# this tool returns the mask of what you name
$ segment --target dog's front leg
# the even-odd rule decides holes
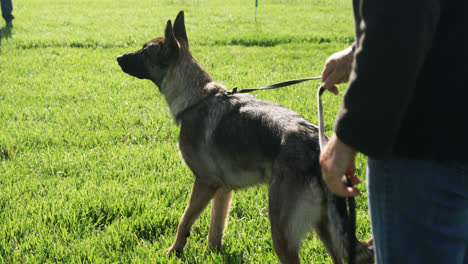
[[[167,250],[168,256],[174,252],[181,253],[183,250],[187,241],[187,238],[190,234],[191,227],[213,197],[218,189],[196,178],[191,195],[189,202],[179,222],[177,231],[176,238],[172,246]]]
[[[218,189],[212,202],[211,213],[210,227],[208,236],[208,240],[210,248],[216,250],[220,250],[222,246],[222,240],[227,221],[230,204],[232,196],[232,191],[225,187],[223,187]]]

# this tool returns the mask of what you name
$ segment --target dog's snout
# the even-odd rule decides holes
[[[142,54],[140,54],[136,52],[131,52],[133,53],[128,53],[118,56],[117,59],[118,62],[123,71],[128,74],[141,79],[148,79],[149,75],[144,63],[144,61],[141,55]]]
[[[121,66],[122,70],[126,71],[125,70],[126,63],[124,62],[126,61],[125,57],[126,59],[126,54],[121,54],[123,55],[119,55],[117,58],[117,61],[120,66]]]
[[[120,64],[123,59],[124,55],[119,55],[117,58],[117,60],[119,64],[120,66]]]
[[[117,57],[117,60],[119,64],[122,68],[124,70],[125,70],[124,68],[128,67],[132,64],[131,60],[134,55],[133,53],[125,53],[127,54],[123,54]]]

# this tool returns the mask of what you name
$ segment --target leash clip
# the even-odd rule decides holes
[[[229,91],[228,89],[227,93],[229,95],[236,94],[237,92],[238,87],[234,87],[233,89]]]

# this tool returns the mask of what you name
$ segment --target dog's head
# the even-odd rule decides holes
[[[152,40],[144,45],[142,49],[134,52],[130,52],[119,56],[117,60],[123,71],[128,74],[141,79],[148,79],[154,82],[157,86],[161,88],[161,84],[169,69],[172,65],[176,64],[179,58],[189,53],[188,48],[188,40],[186,32],[183,11],[180,11],[176,18],[173,27],[170,19],[167,23],[164,36]]]

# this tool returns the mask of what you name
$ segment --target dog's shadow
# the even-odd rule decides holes
[[[228,249],[214,250],[206,248],[204,254],[209,255],[211,259],[211,263],[239,264],[245,263],[244,252],[237,250]],[[195,263],[199,261],[197,255],[187,254],[181,254],[177,256],[183,263]]]

